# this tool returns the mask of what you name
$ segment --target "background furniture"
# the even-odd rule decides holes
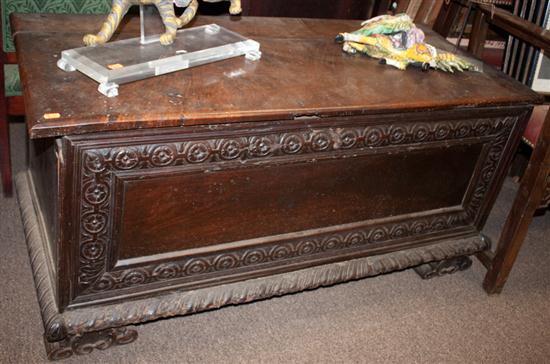
[[[66,73],[56,68],[56,56],[62,50],[80,45],[82,35],[96,28],[99,16],[19,16],[14,17],[18,55],[24,83],[29,147],[28,172],[18,177],[17,184],[45,328],[46,346],[51,357],[57,358],[83,352],[83,348],[101,348],[135,341],[138,332],[129,325],[297,291],[431,263],[432,275],[467,267],[467,256],[488,249],[490,243],[480,232],[498,192],[528,116],[538,96],[524,86],[491,68],[480,74],[423,73],[416,68],[403,72],[371,59],[346,55],[333,40],[336,33],[356,29],[357,21],[243,17],[239,19],[199,17],[194,25],[214,22],[261,42],[263,57],[258,63],[239,58],[121,86],[119,96],[110,100],[97,92],[95,83],[79,73]],[[427,41],[445,50],[453,47],[429,30]],[[137,20],[127,22],[119,37],[138,34]],[[59,118],[43,117],[58,112]]]
[[[547,204],[547,194],[550,188],[549,170],[550,164],[550,114],[546,113],[544,124],[538,126],[538,133],[533,133],[533,126],[529,131],[528,138],[537,141],[527,169],[519,187],[519,191],[498,243],[494,257],[489,254],[485,253],[479,255],[482,261],[488,269],[484,282],[484,288],[489,293],[499,293],[502,289],[510,272],[522,244],[535,211],[543,204]],[[489,23],[503,30],[527,43],[544,50],[546,54],[550,54],[550,32],[534,24],[501,9],[494,9],[482,4],[477,4],[477,10],[485,24],[479,27],[478,32],[473,33],[470,42],[472,50],[478,54],[485,40],[486,32]],[[538,122],[535,117],[532,122]]]
[[[243,15],[248,16],[272,16],[320,18],[355,19],[365,20],[374,16],[389,13],[406,13],[417,23],[426,25],[430,27],[435,23],[443,6],[444,2],[439,0],[401,0],[397,1],[381,0],[345,0],[341,1],[325,0],[306,0],[291,2],[283,0],[243,0]],[[217,6],[220,8],[219,12],[226,9],[221,4]]]
[[[489,294],[500,293],[504,286],[519,252],[524,241],[535,212],[540,207],[541,199],[547,201],[550,171],[550,113],[548,113],[545,120],[526,171],[521,181],[517,196],[511,209],[498,242],[497,248],[494,256],[487,265],[488,271],[484,281],[483,286]]]
[[[242,4],[244,16],[267,16],[290,17],[327,18],[354,19],[366,19],[376,14],[381,10],[383,5],[378,1],[348,0],[339,1],[323,0],[309,0],[295,1],[275,0],[267,1],[243,0]],[[222,10],[226,10],[227,6],[223,4],[216,5]]]

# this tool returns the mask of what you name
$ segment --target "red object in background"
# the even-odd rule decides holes
[[[503,61],[503,54],[504,50],[503,49],[495,48],[484,48],[482,58],[484,62],[491,65],[500,70],[502,69]]]
[[[536,144],[538,138],[540,134],[544,120],[550,108],[550,105],[537,105],[534,109],[523,136],[522,140],[533,148]]]

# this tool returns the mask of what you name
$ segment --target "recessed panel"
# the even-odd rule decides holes
[[[129,175],[119,178],[120,195],[114,240],[118,254],[114,261],[199,248],[214,247],[221,244],[327,227],[461,205],[465,193],[482,149],[482,143],[395,153],[377,154],[287,162],[273,162],[252,167],[238,163],[221,163],[217,166],[184,167],[142,175]]]

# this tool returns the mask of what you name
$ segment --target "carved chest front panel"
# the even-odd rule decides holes
[[[509,148],[526,116],[526,108],[488,109],[465,113],[461,111],[376,115],[350,118],[316,119],[153,130],[65,137],[63,143],[64,164],[61,177],[60,262],[71,262],[61,265],[58,280],[61,306],[78,306],[177,288],[190,289],[247,279],[342,260],[424,245],[441,238],[468,236],[479,232],[503,174],[502,168],[510,154]]]

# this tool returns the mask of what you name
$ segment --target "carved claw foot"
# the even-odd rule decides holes
[[[472,261],[469,257],[465,256],[461,256],[445,260],[434,262],[429,263],[418,266],[414,268],[415,272],[423,279],[429,279],[440,276],[466,270],[472,265]]]
[[[92,34],[88,34],[83,37],[83,41],[86,46],[94,46],[96,45],[105,43],[105,42],[102,38],[97,36],[97,35]]]
[[[165,33],[160,36],[160,43],[163,45],[169,45],[173,43],[175,38],[175,33]]]
[[[51,342],[44,340],[49,360],[59,360],[68,358],[74,355],[82,355],[91,353],[94,349],[105,350],[112,346],[129,344],[136,340],[138,335],[136,330],[126,327],[114,328],[96,332],[87,333],[83,335],[69,336],[63,340],[58,342]]]

